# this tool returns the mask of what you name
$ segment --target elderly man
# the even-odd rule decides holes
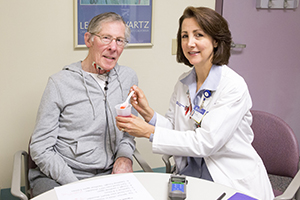
[[[115,123],[116,112],[114,107],[125,100],[132,85],[137,84],[138,80],[135,72],[130,68],[118,65],[117,61],[129,39],[130,31],[123,19],[116,13],[108,12],[94,17],[90,22],[87,31],[84,36],[85,43],[89,50],[85,59],[66,66],[59,72],[50,77],[43,95],[38,112],[36,126],[32,136],[30,145],[31,157],[38,167],[29,171],[29,180],[34,196],[38,195],[55,187],[89,177],[113,173],[121,173],[132,172],[132,156],[135,146],[134,138],[125,132],[119,131]],[[133,109],[134,114],[138,113]]]

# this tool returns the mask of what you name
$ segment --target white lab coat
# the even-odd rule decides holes
[[[224,65],[222,71],[221,79],[216,91],[212,93],[211,97],[206,99],[204,103],[204,108],[209,111],[204,117],[200,128],[195,128],[195,121],[191,119],[189,112],[186,116],[186,109],[183,107],[189,105],[189,99],[187,96],[188,86],[183,84],[180,80],[187,76],[188,72],[182,75],[176,85],[170,101],[169,109],[165,117],[158,114],[153,141],[153,152],[163,154],[174,155],[177,171],[183,170],[187,163],[186,156],[197,157],[203,157],[214,182],[226,185],[252,196],[262,200],[270,200],[274,198],[272,188],[264,166],[262,160],[254,149],[251,144],[254,136],[250,126],[252,122],[252,117],[250,110],[252,103],[248,89],[244,79],[228,67]]]

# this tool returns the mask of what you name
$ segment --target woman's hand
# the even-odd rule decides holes
[[[146,98],[146,97],[143,92],[138,86],[134,85],[131,87],[131,91],[134,90],[135,92],[131,98],[131,103],[132,105],[143,118],[144,118],[146,122],[149,122],[152,118],[154,114],[154,110],[150,107]]]
[[[155,129],[155,127],[147,123],[143,120],[142,119],[131,114],[131,117],[125,117],[117,116],[116,119],[116,124],[119,129],[119,130],[124,131],[128,133],[133,136],[138,137],[144,137],[149,138],[152,133],[154,133]]]

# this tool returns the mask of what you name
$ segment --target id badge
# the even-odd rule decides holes
[[[201,108],[197,105],[195,105],[191,114],[191,117],[196,123],[200,124],[203,119],[203,117],[209,112],[207,111],[203,108],[199,109]]]

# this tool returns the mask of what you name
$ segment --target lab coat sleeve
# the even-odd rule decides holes
[[[57,139],[59,122],[60,108],[58,105],[60,104],[59,96],[54,83],[50,77],[42,98],[38,112],[36,126],[33,134],[31,138],[30,148],[31,156],[33,160],[44,174],[50,177],[56,181],[61,184],[65,184],[79,180],[74,174],[72,170],[58,153],[54,149]]]
[[[234,80],[223,80],[219,87],[212,98],[216,98],[214,104],[209,108],[209,112],[204,118],[202,122],[201,127],[196,129],[188,128],[184,130],[170,130],[170,126],[166,128],[167,120],[175,125],[175,129],[176,129],[176,123],[182,123],[176,120],[177,115],[181,113],[172,112],[176,105],[174,98],[176,99],[176,93],[174,93],[170,103],[170,108],[165,120],[161,115],[158,118],[153,140],[153,153],[170,154],[184,156],[203,157],[207,157],[217,152],[227,144],[225,148],[234,148],[234,145],[230,146],[230,141],[237,129],[250,128],[252,118],[249,111],[252,105],[251,99],[248,90],[247,85],[241,77]],[[247,130],[241,138],[251,143],[253,136],[252,132]],[[243,122],[248,125],[243,126]]]

